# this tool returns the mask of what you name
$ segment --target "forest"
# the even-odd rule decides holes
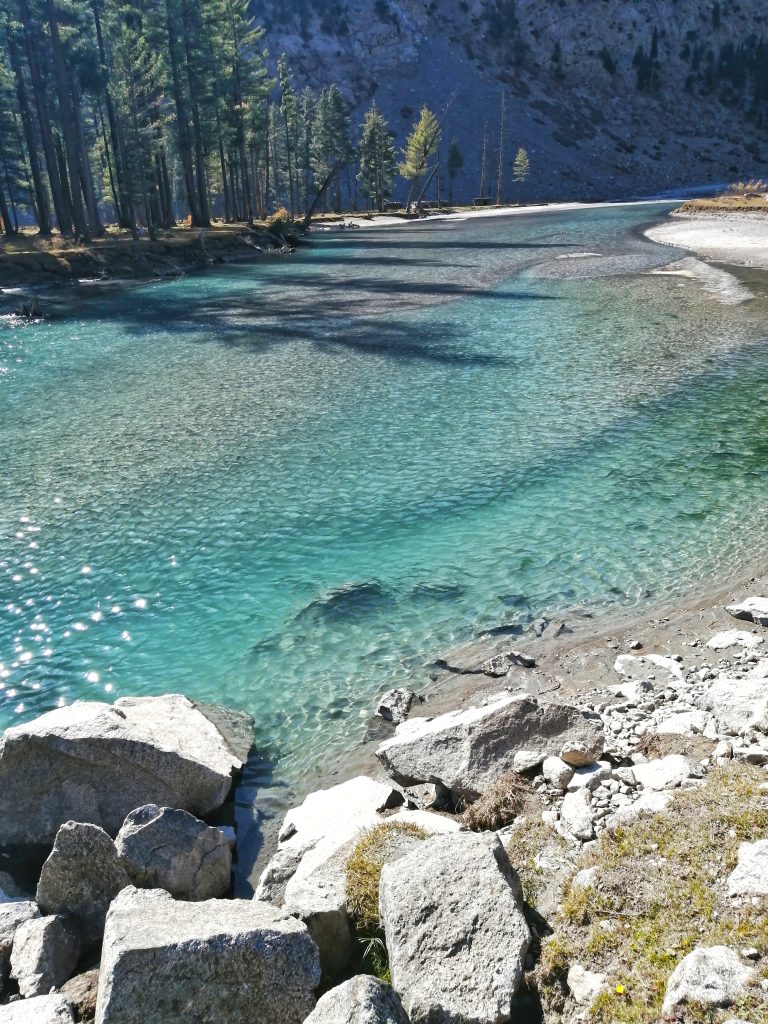
[[[229,222],[252,222],[282,208],[301,216],[316,207],[338,209],[365,203],[383,209],[399,167],[392,132],[374,102],[359,127],[351,125],[347,101],[338,86],[297,89],[284,56],[271,65],[262,29],[254,24],[244,0],[2,0],[0,31],[0,216],[6,236],[33,222],[44,237],[57,229],[64,237],[88,240],[101,236],[110,222],[139,238],[183,222],[204,229],[216,218]],[[419,116],[403,153],[400,171],[414,185],[427,173],[440,142],[440,120],[425,108]],[[455,146],[448,159],[449,170],[461,166]]]

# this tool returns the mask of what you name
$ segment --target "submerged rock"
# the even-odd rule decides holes
[[[186,811],[148,804],[133,811],[128,815],[115,841],[116,850],[122,865],[134,886],[146,888],[163,888],[179,900],[203,900],[223,896],[229,891],[232,859],[229,841],[219,829],[210,827]]]
[[[411,719],[398,727],[394,736],[379,747],[377,756],[393,780],[404,786],[425,782],[440,783],[458,797],[473,800],[508,771],[532,767],[576,744],[581,745],[590,763],[603,751],[604,737],[600,717],[563,704],[545,704],[528,697],[503,693],[491,698],[487,704],[453,712],[431,719]],[[525,752],[524,760],[515,756]]]
[[[119,859],[113,842],[100,827],[88,823],[66,822],[58,831],[51,854],[43,866],[36,894],[37,905],[46,914],[67,914],[72,915],[85,942],[98,942],[103,932],[105,919],[110,903],[122,889],[130,884],[130,879]]]
[[[663,1014],[672,1014],[678,1007],[693,1003],[707,1008],[716,1007],[727,1007],[736,1003],[756,977],[757,971],[745,964],[735,951],[725,946],[699,947],[685,957],[676,967],[669,979],[662,1008]]]
[[[234,773],[243,767],[248,717],[197,704],[178,694],[160,697],[120,698],[114,705],[82,701],[54,710],[26,724],[9,728],[0,741],[0,846],[51,844],[60,825],[71,819],[96,824],[115,835],[129,811],[148,802],[182,808],[203,816],[218,808],[228,795]]]
[[[414,851],[383,868],[380,886],[380,912],[385,932],[393,984],[412,1024],[427,1024],[434,1021],[471,1021],[475,1024],[501,1024],[511,1019],[511,1004],[523,975],[524,962],[531,936],[522,910],[520,883],[498,838],[492,834],[461,833],[425,839]]]
[[[332,989],[320,998],[315,1009],[306,1020],[305,1024],[410,1024],[399,998],[391,986],[373,977],[365,975],[355,977]]]
[[[74,928],[67,918],[60,916],[50,916],[27,921],[16,931],[11,956],[11,976],[17,981],[21,995],[27,997],[46,995],[54,988],[58,988],[72,976],[80,954],[80,941]]]
[[[395,688],[382,695],[378,702],[375,716],[396,725],[406,720],[410,711],[413,701],[418,697],[413,690],[406,688]]]
[[[186,1019],[201,1024],[254,1020],[280,1024],[301,1024],[315,1007],[314,991],[321,980],[318,951],[302,922],[255,900],[212,900],[201,902],[177,902],[164,890],[138,890],[130,886],[119,895],[110,908],[105,930],[96,1016],[96,1024],[175,1024]]]

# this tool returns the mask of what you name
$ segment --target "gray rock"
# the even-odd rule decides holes
[[[286,886],[306,857],[307,861],[304,870],[308,874],[361,832],[381,822],[380,811],[402,804],[404,797],[390,785],[373,781],[363,775],[334,787],[309,794],[299,807],[291,809],[286,815],[278,836],[278,849],[263,872],[256,891],[256,898],[281,906],[283,901]]]
[[[726,606],[726,611],[734,617],[738,619],[750,621],[762,626],[768,626],[768,598],[757,596],[753,596],[741,602]]]
[[[746,678],[719,677],[708,690],[702,699],[702,705],[713,712],[720,734],[736,735],[750,728],[763,728],[768,726],[768,689],[763,678],[750,673]]]
[[[23,997],[46,995],[54,988],[58,988],[72,976],[80,955],[80,941],[75,929],[69,920],[62,916],[50,916],[27,921],[19,927],[15,935],[11,957],[11,975],[18,983],[19,991]]]
[[[437,782],[447,787],[458,797],[473,800],[516,765],[515,756],[522,751],[536,751],[533,763],[541,763],[547,756],[560,755],[566,744],[582,743],[590,753],[589,760],[593,762],[603,749],[604,737],[600,718],[564,704],[545,704],[528,697],[503,693],[489,700],[487,704],[446,714],[433,719],[411,719],[398,727],[394,736],[379,747],[377,756],[393,779],[406,786],[421,782]]]
[[[591,1006],[599,994],[604,990],[606,982],[605,974],[593,972],[586,969],[577,962],[570,966],[567,976],[567,985],[574,1000],[578,1004],[584,1006]]]
[[[148,804],[131,812],[127,817],[114,843],[120,860],[133,885],[144,888],[163,888],[178,899],[203,900],[223,896],[229,891],[232,857],[228,841],[219,829],[210,827],[186,811]]]
[[[512,1001],[523,974],[524,961],[531,938],[521,907],[520,883],[498,838],[490,834],[462,833],[426,839],[416,850],[383,868],[380,886],[380,912],[385,932],[393,984],[413,1024],[442,1021],[471,1021],[475,1024],[498,1024],[510,1020]]]
[[[13,902],[20,900],[28,900],[31,898],[15,881],[11,875],[4,871],[0,871],[0,903]]]
[[[590,794],[586,787],[575,791],[566,793],[561,809],[561,822],[564,827],[571,835],[580,840],[587,841],[594,837],[594,821]]]
[[[37,903],[44,914],[69,914],[74,917],[84,942],[98,942],[103,932],[104,922],[110,903],[121,890],[130,884],[130,879],[120,862],[113,842],[101,828],[90,823],[65,822],[57,833],[52,851],[42,868],[36,896]]]
[[[406,688],[395,688],[382,695],[378,702],[375,715],[387,721],[396,725],[406,720],[416,695],[413,690]]]
[[[392,987],[371,976],[357,976],[339,986],[332,989],[320,998],[315,1009],[306,1020],[305,1024],[410,1024],[398,996]]]
[[[697,947],[678,964],[669,979],[661,1013],[670,1014],[679,1007],[691,1003],[699,1004],[705,1007],[727,1007],[734,1004],[756,978],[756,971],[752,967],[745,965],[736,952],[725,946]]]
[[[593,791],[604,781],[610,779],[612,772],[610,762],[600,761],[575,769],[566,789],[570,792],[574,792],[579,789],[584,788]]]
[[[0,996],[2,995],[10,966],[10,958],[15,935],[18,929],[26,922],[39,917],[39,911],[37,906],[34,902],[27,900],[17,900],[0,903]]]
[[[703,733],[710,716],[705,711],[689,711],[672,714],[654,726],[654,730],[657,734],[668,735],[694,735]]]
[[[737,864],[728,879],[728,890],[730,895],[763,896],[768,895],[768,840],[759,840],[752,843],[743,842],[739,845]]]
[[[615,671],[628,678],[643,678],[653,674],[658,670],[664,671],[671,680],[679,681],[683,679],[683,671],[681,666],[675,659],[656,654],[637,655],[621,655],[615,660],[614,667]]]
[[[74,1024],[72,1009],[68,1001],[62,996],[57,994],[21,1000],[0,1007],[0,1024]]]
[[[130,810],[150,802],[182,808],[203,816],[220,806],[229,792],[233,775],[243,764],[241,756],[232,752],[232,735],[224,736],[200,708],[180,694],[153,698],[120,698],[113,706],[96,702],[77,702],[50,712],[26,724],[8,728],[0,742],[0,846],[51,844],[60,825],[71,819],[98,824],[114,836]],[[242,753],[242,741],[234,743]]]
[[[707,642],[706,647],[716,650],[723,650],[735,646],[739,646],[747,648],[755,648],[763,643],[763,638],[754,633],[738,630],[727,630],[714,634]]]
[[[95,969],[79,974],[62,985],[60,989],[60,995],[64,996],[72,1005],[76,1019],[81,1024],[91,1024],[95,1019],[99,975],[99,971]]]
[[[565,791],[574,774],[574,768],[562,759],[554,756],[545,759],[542,765],[542,774],[545,780],[554,787],[562,791]]]
[[[212,900],[201,902],[177,902],[163,890],[138,890],[132,887],[125,890],[114,900],[106,922],[96,1016],[96,1024],[174,1024],[185,1019],[200,1024],[219,1024],[223,1021],[257,1020],[277,1024],[301,1024],[315,1007],[314,991],[321,979],[318,952],[303,923],[256,900]]]
[[[605,819],[606,827],[613,828],[629,824],[647,814],[653,815],[663,813],[674,800],[674,793],[669,791],[663,791],[645,790],[633,802],[617,809]]]
[[[496,677],[506,676],[513,667],[521,667],[530,668],[535,667],[535,659],[516,650],[510,650],[493,656],[485,661],[481,666],[481,670],[484,674]]]
[[[693,767],[689,759],[683,755],[671,754],[665,757],[634,766],[633,771],[637,782],[642,788],[658,791],[675,788],[689,779],[693,772]]]

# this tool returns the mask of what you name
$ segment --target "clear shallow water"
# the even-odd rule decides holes
[[[0,330],[0,728],[69,700],[179,690],[253,712],[262,746],[281,758],[278,774],[296,784],[360,737],[372,699],[447,646],[488,626],[574,603],[630,602],[684,591],[763,556],[768,500],[768,299],[759,282],[751,302],[725,306],[690,280],[643,273],[681,255],[641,239],[636,227],[659,214],[659,207],[635,207],[320,236],[314,248],[284,262],[230,267],[196,277],[86,299],[69,319]]]

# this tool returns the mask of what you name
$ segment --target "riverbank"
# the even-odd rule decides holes
[[[757,269],[768,269],[768,203],[762,200],[759,205],[728,204],[713,200],[687,203],[672,213],[668,219],[644,232],[647,237],[658,243],[692,251],[705,260],[726,264]]]

